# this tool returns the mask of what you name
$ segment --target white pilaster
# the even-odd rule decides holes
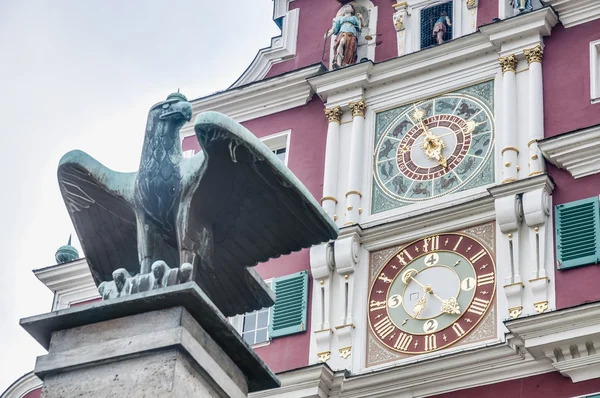
[[[321,201],[322,206],[326,213],[336,222],[338,218],[336,211],[338,200],[336,197],[338,174],[339,145],[340,127],[341,118],[343,113],[341,107],[337,107],[325,109],[325,114],[329,122],[327,134],[325,160],[323,187],[323,197]]]
[[[503,102],[502,126],[504,126],[504,130],[502,136],[503,147],[501,151],[502,159],[502,175],[503,173],[502,183],[514,182],[518,179],[518,160],[517,119],[517,101],[516,78],[516,71],[518,60],[514,53],[498,59],[502,68],[503,76],[502,96]]]
[[[498,246],[499,248],[497,256],[498,265],[503,267],[505,277],[503,288],[506,297],[509,316],[515,318],[521,315],[523,308],[523,296],[524,286],[521,275],[519,258],[520,240],[520,229],[522,218],[522,208],[520,195],[511,192],[506,196],[496,197],[495,204],[498,227],[502,233],[498,237]]]
[[[532,301],[528,309],[530,313],[536,312],[541,313],[549,309],[549,299],[553,288],[550,277],[553,277],[553,263],[547,254],[549,243],[552,242],[549,223],[551,204],[551,195],[554,185],[548,177],[523,194],[523,207],[525,220],[529,230],[529,246],[524,263],[532,293]]]
[[[397,42],[398,56],[401,56],[405,54],[406,31],[407,17],[411,15],[408,12],[408,4],[405,0],[394,5],[395,12],[393,15],[393,21],[397,34]]]
[[[362,161],[362,153],[365,149],[363,144],[364,138],[365,114],[366,104],[364,98],[359,101],[350,102],[349,106],[352,112],[353,119],[352,124],[352,131],[350,147],[348,190],[346,194],[345,225],[351,225],[359,222],[362,211],[361,204],[362,199],[361,186],[361,180],[363,164]]]
[[[544,138],[544,127],[543,94],[542,65],[543,50],[540,44],[532,48],[523,50],[529,65],[529,109],[530,113],[529,118],[529,139],[528,143],[529,153],[529,176],[533,176],[544,172],[544,164],[541,153],[538,147],[537,141]]]
[[[353,318],[353,301],[355,293],[354,289],[355,275],[355,268],[359,261],[361,247],[357,234],[353,234],[340,238],[335,243],[335,267],[339,283],[337,303],[338,303],[338,310],[335,316],[336,320],[335,331],[338,337],[338,343],[339,359],[336,361],[340,369],[345,368],[349,368],[350,360],[346,363],[345,362],[351,354],[352,350],[352,337],[355,326]]]
[[[330,321],[332,274],[334,264],[333,243],[328,242],[320,245],[314,246],[310,249],[310,259],[311,273],[314,280],[313,285],[312,299],[313,305],[311,327],[316,347],[313,351],[316,352],[316,358],[310,358],[310,362],[327,362],[331,356],[331,339],[333,332]]]

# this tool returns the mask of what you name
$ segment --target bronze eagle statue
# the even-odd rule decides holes
[[[260,262],[338,237],[338,229],[304,186],[275,155],[250,132],[234,120],[217,112],[205,112],[196,116],[194,129],[202,150],[190,158],[184,158],[180,142],[180,128],[192,118],[192,106],[181,93],[173,93],[165,100],[151,107],[148,116],[139,170],[130,174],[113,171],[82,151],[71,151],[63,156],[58,166],[58,178],[60,189],[94,279],[103,298],[107,299],[194,280],[226,317],[270,306],[274,303],[274,296],[252,267]]]

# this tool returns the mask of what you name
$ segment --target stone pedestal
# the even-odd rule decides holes
[[[34,373],[44,381],[43,396],[47,398],[72,397],[246,397],[248,393],[276,387],[280,384],[275,376],[247,345],[195,283],[185,284],[37,316],[21,320],[21,325],[43,346],[48,350],[48,354],[37,358]]]

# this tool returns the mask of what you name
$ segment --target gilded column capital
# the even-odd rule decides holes
[[[542,47],[539,44],[534,47],[529,49],[525,49],[523,50],[528,63],[529,64],[534,63],[532,62],[537,62],[541,63],[542,61],[543,55],[543,51]]]
[[[365,100],[361,98],[361,100],[354,102],[350,102],[349,104],[352,114],[353,117],[360,116],[364,117],[365,116],[366,104]]]
[[[515,55],[514,54],[510,54],[505,57],[500,57],[498,60],[502,69],[503,74],[504,73],[511,71],[509,72],[516,72],[518,61]]]
[[[343,112],[340,106],[336,106],[336,107],[324,109],[325,115],[329,122],[335,122],[340,123],[341,121],[342,114]]]

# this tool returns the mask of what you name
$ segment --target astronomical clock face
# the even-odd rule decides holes
[[[398,108],[377,118],[377,130],[373,162],[374,184],[373,213],[391,208],[435,198],[458,191],[493,182],[494,119],[491,104],[492,89],[478,93],[466,91],[451,93]],[[487,87],[493,87],[492,82],[482,84]]]
[[[420,354],[449,347],[469,334],[480,322],[491,307],[496,287],[496,271],[492,253],[476,239],[466,234],[451,233],[432,236],[414,242],[404,247],[391,258],[375,276],[371,286],[368,302],[368,320],[372,332],[381,344],[394,351],[405,354]]]

